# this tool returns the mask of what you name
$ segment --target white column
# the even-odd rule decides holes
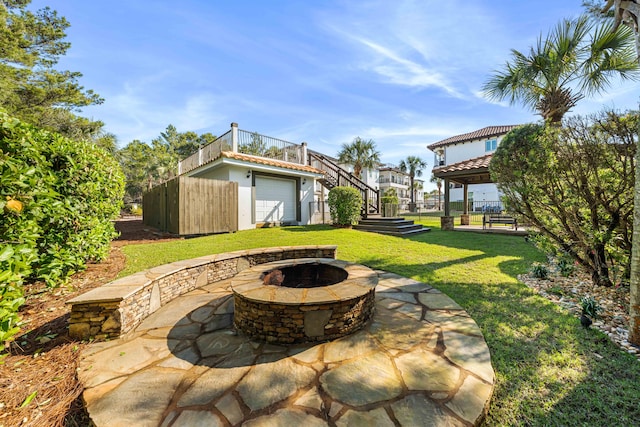
[[[238,152],[238,124],[234,122],[231,123],[231,127],[232,135],[231,133],[232,143],[232,152]]]

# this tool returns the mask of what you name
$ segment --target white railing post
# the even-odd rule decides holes
[[[202,157],[203,153],[202,151],[203,151],[201,146],[199,146],[198,153],[198,166],[202,165],[203,163]]]
[[[182,173],[182,160],[179,160],[178,163],[178,175],[181,175]]]
[[[301,146],[302,156],[302,165],[307,166],[308,164],[308,159],[307,144],[306,142],[302,142]]]
[[[232,133],[231,132],[232,146],[232,152],[238,152],[238,124],[232,121],[231,125],[231,129]]]

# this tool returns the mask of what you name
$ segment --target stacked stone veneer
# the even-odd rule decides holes
[[[352,333],[364,327],[372,317],[375,303],[375,287],[379,280],[376,272],[364,266],[337,260],[313,258],[291,261],[278,261],[246,270],[230,280],[234,296],[234,324],[236,328],[252,338],[275,343],[285,344],[307,342],[318,342],[335,339]],[[323,263],[344,269],[348,274],[345,280],[332,285],[307,288],[293,288],[264,284],[262,278],[263,272],[277,268],[282,269],[292,265],[300,265],[306,263]]]
[[[199,287],[234,277],[240,272],[257,265],[282,260],[302,258],[335,258],[337,247],[332,245],[265,248],[238,251],[213,255],[166,264],[113,281],[72,299],[66,303],[72,305],[69,329],[70,336],[79,339],[93,338],[98,339],[117,338],[134,329],[149,315],[176,297]]]

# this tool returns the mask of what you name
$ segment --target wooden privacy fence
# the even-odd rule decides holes
[[[182,236],[230,232],[238,231],[238,183],[225,181],[180,176],[153,188],[143,195],[143,223],[147,225]]]

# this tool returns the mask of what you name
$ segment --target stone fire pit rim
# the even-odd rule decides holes
[[[378,276],[375,271],[363,265],[330,258],[298,258],[271,262],[252,267],[243,271],[231,279],[231,288],[233,292],[248,300],[256,302],[263,302],[286,305],[314,305],[345,301],[360,297],[374,289],[378,282]],[[263,284],[261,277],[263,273],[280,268],[313,263],[321,263],[344,269],[347,273],[347,278],[343,281],[332,285],[310,288],[294,288]]]

